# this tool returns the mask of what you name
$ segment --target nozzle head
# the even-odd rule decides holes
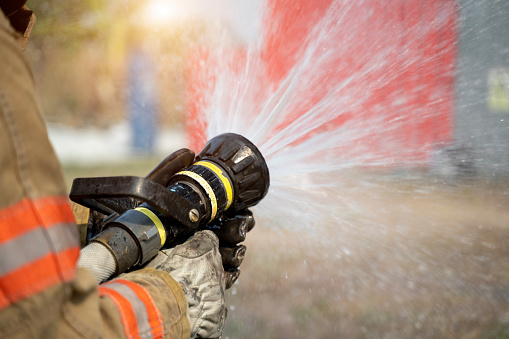
[[[210,139],[203,149],[196,158],[197,162],[203,160],[213,162],[227,172],[233,187],[234,194],[232,206],[234,210],[239,210],[256,205],[267,194],[270,183],[269,171],[266,162],[258,148],[251,141],[240,135],[232,133],[225,133]]]

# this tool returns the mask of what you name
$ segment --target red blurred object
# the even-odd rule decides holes
[[[334,13],[340,14],[343,6],[347,15],[337,19],[346,28],[335,31],[328,39],[349,50],[321,67],[330,67],[330,72],[322,72],[323,78],[310,85],[316,89],[305,94],[307,99],[295,106],[285,122],[279,124],[275,130],[283,129],[288,122],[297,118],[322,99],[325,91],[320,91],[319,87],[326,83],[341,83],[365,65],[374,49],[385,52],[383,67],[374,67],[368,74],[355,80],[355,85],[366,88],[361,102],[309,134],[334,129],[348,121],[358,120],[359,125],[376,122],[376,126],[369,125],[370,131],[363,141],[365,149],[398,163],[411,159],[428,160],[431,150],[449,142],[452,136],[452,119],[454,103],[454,73],[456,61],[457,21],[458,11],[455,0],[394,0],[382,1],[370,0],[357,2],[324,0],[268,0],[264,22],[264,45],[260,53],[267,66],[265,77],[269,84],[279,84],[290,71],[307,45],[306,39],[322,18],[329,13],[331,4],[335,6]],[[192,147],[199,150],[205,142],[204,125],[202,121],[199,103],[203,95],[193,89],[204,89],[206,78],[190,72],[189,125],[188,132]],[[196,71],[207,70],[203,66],[191,68]],[[245,57],[239,52],[239,58]]]
[[[215,78],[213,73],[206,71],[209,69],[204,66],[209,58],[208,52],[202,50],[198,50],[190,54],[192,59],[190,59],[186,77],[188,81],[187,92],[188,90],[186,124],[186,133],[188,140],[187,148],[197,152],[203,148],[207,141],[206,130],[207,124],[203,110],[205,103],[205,99],[204,94],[206,90],[212,90]]]

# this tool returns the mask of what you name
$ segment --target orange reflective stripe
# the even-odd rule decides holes
[[[3,292],[6,297],[6,304],[0,305],[2,307],[8,306],[10,304],[41,291],[59,282],[59,276],[52,256],[50,254],[46,256],[30,263],[17,270],[11,271],[10,273],[3,275],[0,279],[0,285]]]
[[[67,270],[63,272],[66,279],[64,280],[60,279],[61,268],[56,265],[57,260],[63,257],[68,258],[72,257],[77,259],[79,255],[79,250],[74,249],[70,249],[63,252],[56,254],[51,253],[20,268],[12,271],[0,277],[0,309],[1,309],[24,298],[28,297],[56,284],[65,281],[70,281],[74,276],[74,265],[67,267]],[[62,262],[72,262],[67,259]]]
[[[129,300],[113,289],[107,287],[103,285],[99,286],[99,294],[101,297],[106,296],[110,298],[115,304],[119,312],[123,326],[124,326],[124,332],[127,338],[132,338],[139,337],[138,328],[135,314],[133,309]]]
[[[32,201],[34,205],[42,220],[43,227],[45,227],[60,223],[68,223],[75,222],[74,216],[69,202],[68,198],[64,196],[59,196],[57,197],[47,197],[35,200]]]
[[[79,237],[70,206],[66,197],[50,197],[31,201],[33,200],[25,199],[10,207],[0,210],[0,309],[39,292],[58,283],[70,281],[74,278],[76,262],[79,256]]]
[[[35,213],[33,213],[33,209],[29,199],[24,199],[15,205],[4,209],[0,211],[0,243],[1,243],[29,231],[39,227],[39,222]]]
[[[79,246],[75,246],[66,250],[53,254],[53,256],[60,265],[60,271],[61,277],[63,281],[68,282],[73,280],[75,276],[76,263],[77,263],[79,257],[79,253],[80,249]]]
[[[15,237],[41,226],[45,228],[61,223],[74,223],[74,217],[68,201],[66,197],[46,197],[36,200],[24,199],[12,206],[0,210],[0,243]]]
[[[162,338],[165,332],[161,314],[155,304],[150,294],[146,288],[133,282],[123,279],[117,279],[110,282],[102,284],[99,288],[103,290],[104,295],[110,296],[117,306],[117,308],[123,306],[127,309],[119,309],[127,338]],[[123,298],[121,303],[119,298]],[[129,302],[127,307],[125,302]],[[111,291],[115,292],[112,296]]]
[[[137,297],[144,303],[149,322],[149,327],[150,327],[153,338],[162,338],[164,334],[164,327],[161,314],[148,290],[142,286],[130,281],[122,279],[118,279],[114,281],[126,285],[133,290]]]

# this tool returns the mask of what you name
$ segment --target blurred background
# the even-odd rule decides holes
[[[287,115],[283,116],[274,130],[280,130],[323,102],[323,95],[343,83],[347,94],[336,88],[345,112],[326,120],[299,140],[323,134],[322,146],[307,147],[321,157],[315,166],[339,165],[325,174],[303,179],[281,174],[295,190],[284,190],[288,200],[255,209],[257,225],[246,241],[248,253],[239,282],[228,292],[229,315],[224,338],[509,338],[509,46],[509,2],[502,0],[392,0],[388,1],[294,0],[187,0],[106,1],[91,0],[55,2],[30,0],[27,4],[38,17],[26,54],[32,63],[51,139],[63,164],[68,186],[76,176],[146,175],[164,156],[183,146],[199,152],[208,135],[205,99],[211,94],[232,99],[232,93],[214,89],[218,74],[241,73],[248,64],[264,81],[247,72],[249,85],[260,85],[247,103],[255,113],[295,69],[311,74]],[[344,126],[356,126],[359,136],[334,139]],[[252,49],[258,50],[263,67],[245,63]],[[216,48],[223,50],[216,59],[209,57]],[[233,87],[248,86],[234,78]],[[357,101],[348,107],[343,99]],[[376,162],[375,171],[365,166]]]
[[[177,1],[108,1],[92,0],[66,2],[55,4],[48,1],[27,1],[38,18],[27,53],[33,65],[43,107],[49,126],[50,134],[57,152],[64,163],[83,163],[110,162],[114,160],[129,161],[130,156],[161,156],[186,145],[184,137],[184,116],[186,109],[187,72],[189,68],[189,55],[220,37],[233,46],[245,45],[257,38],[260,15],[260,3],[250,1],[188,1],[184,4]]]

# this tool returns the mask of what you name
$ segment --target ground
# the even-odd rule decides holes
[[[323,217],[309,230],[272,230],[269,225],[258,225],[248,237],[248,253],[240,280],[228,297],[232,306],[226,331],[227,338],[509,338],[509,191],[482,181],[444,183],[439,180],[379,180],[371,178],[370,195],[364,195],[365,191],[350,197],[359,207],[355,213],[336,212],[344,218],[342,223],[331,217]]]

